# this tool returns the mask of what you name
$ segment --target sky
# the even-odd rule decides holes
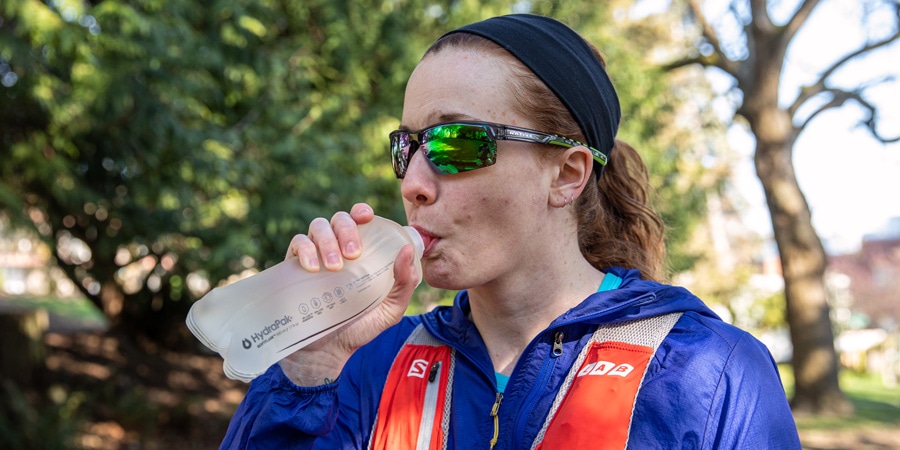
[[[881,145],[860,122],[865,117],[864,110],[851,101],[816,117],[801,134],[794,148],[794,165],[798,180],[812,211],[813,223],[829,251],[833,253],[853,252],[858,248],[864,236],[883,231],[891,218],[900,218],[900,143]],[[782,82],[782,102],[784,107],[796,97],[799,88],[818,79],[821,72],[845,55],[863,46],[867,39],[886,36],[894,31],[890,10],[876,11],[863,20],[865,0],[823,0],[798,34],[788,51]],[[853,60],[833,75],[834,84],[849,89],[881,81],[870,88],[866,97],[879,107],[880,132],[887,137],[900,137],[900,40],[874,53],[870,57]],[[754,140],[742,126],[732,126],[728,141],[737,153],[745,156],[735,171],[736,188],[749,206],[744,213],[746,224],[764,236],[771,236],[771,228],[761,185],[756,177],[752,161]],[[794,0],[773,1],[772,19],[782,24],[798,3]],[[733,81],[713,69],[708,72],[714,89],[732,85]],[[727,15],[727,11],[711,9],[728,3],[709,1],[704,4],[710,20]],[[900,228],[900,219],[894,223]]]

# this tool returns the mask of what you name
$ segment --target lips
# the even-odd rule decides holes
[[[412,225],[419,233],[423,239],[424,247],[423,257],[428,257],[431,251],[440,238],[436,236],[422,227],[417,225]]]

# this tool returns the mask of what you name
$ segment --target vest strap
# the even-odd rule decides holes
[[[541,429],[532,445],[532,450],[540,449],[546,444],[546,448],[578,448],[623,449],[627,446],[635,401],[652,358],[658,348],[683,313],[679,312],[670,314],[614,324],[600,327],[583,348],[570,370],[554,401]]]
[[[439,342],[420,324],[415,328],[393,361],[382,395],[368,449],[373,450],[446,450],[450,416],[449,411],[455,365],[455,350]]]

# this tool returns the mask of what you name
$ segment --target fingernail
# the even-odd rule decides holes
[[[339,256],[335,253],[330,253],[326,255],[326,263],[329,265],[335,265],[339,264],[340,260]]]
[[[308,260],[308,265],[310,269],[317,270],[319,269],[319,263],[318,258],[313,257]]]
[[[354,242],[349,242],[345,247],[345,248],[344,252],[349,255],[352,255],[358,252],[359,248],[357,244]]]

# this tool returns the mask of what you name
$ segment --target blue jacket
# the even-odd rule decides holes
[[[754,449],[800,449],[799,436],[774,362],[765,346],[747,333],[722,321],[696,297],[682,288],[641,280],[638,271],[610,268],[623,281],[619,289],[596,293],[557,319],[531,342],[519,359],[506,388],[499,412],[499,449],[526,449],[531,446],[574,359],[599,325],[677,312],[684,312],[653,357],[636,400],[630,433],[629,448]],[[433,336],[458,352],[451,406],[448,449],[486,449],[495,429],[490,413],[497,391],[494,368],[479,333],[467,316],[470,307],[466,291],[459,292],[452,307],[442,307],[421,316],[409,316],[352,355],[336,383],[312,388],[297,387],[285,377],[277,364],[253,382],[230,424],[221,448],[313,448],[334,449],[365,448],[372,430],[382,391],[393,359],[413,329],[421,322]],[[554,334],[564,331],[563,353],[557,356],[552,353]],[[584,417],[585,425],[590,427],[590,417]]]

